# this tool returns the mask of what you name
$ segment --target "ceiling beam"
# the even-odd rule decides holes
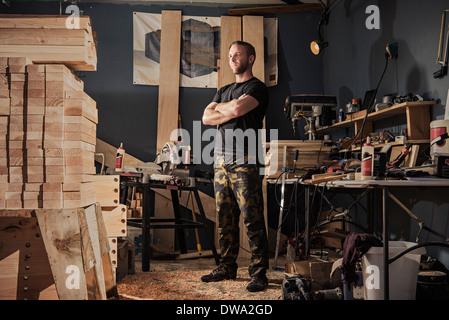
[[[303,4],[303,2],[298,0],[281,0],[284,2],[289,5],[299,4]]]
[[[301,12],[318,11],[322,10],[321,4],[317,3],[307,3],[303,4],[283,5],[277,6],[257,7],[229,9],[228,12],[229,15],[248,15],[255,14],[259,15],[268,14],[284,13],[295,12]]]

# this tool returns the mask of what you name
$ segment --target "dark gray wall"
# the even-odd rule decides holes
[[[365,91],[375,87],[384,67],[385,43],[399,42],[399,60],[390,62],[379,92],[379,98],[388,93],[397,92],[402,95],[411,92],[422,95],[425,99],[442,99],[432,109],[432,119],[442,119],[449,82],[449,77],[434,79],[432,74],[439,67],[435,64],[442,11],[447,8],[447,0],[420,1],[416,0],[381,0],[365,1],[343,0],[331,14],[329,25],[325,27],[325,38],[330,43],[323,56],[313,56],[309,49],[310,42],[317,38],[316,28],[320,17],[319,13],[292,13],[275,15],[279,20],[278,46],[279,84],[270,88],[270,103],[267,116],[267,129],[278,129],[279,139],[305,138],[302,128],[304,123],[298,123],[299,135],[293,137],[289,121],[283,117],[282,110],[287,95],[303,93],[323,93],[337,95],[339,104],[343,105],[354,97],[363,98]],[[85,83],[85,91],[96,100],[99,112],[98,137],[114,146],[123,141],[127,152],[145,161],[150,161],[155,157],[158,92],[157,86],[132,85],[132,37],[132,11],[159,13],[164,9],[182,10],[184,15],[213,16],[225,15],[230,7],[211,5],[207,6],[179,5],[139,5],[87,3],[78,4],[85,15],[91,16],[94,30],[98,36],[98,72],[76,72]],[[449,204],[442,190],[415,189],[396,194],[429,225],[442,233],[449,233]],[[192,134],[192,122],[200,120],[204,108],[214,95],[215,89],[180,88],[180,111],[183,121],[183,127]],[[60,10],[59,1],[45,2],[13,2],[10,8],[0,3],[0,13],[59,14]],[[408,239],[414,239],[417,232],[416,223],[410,223],[408,218],[397,205],[390,204],[389,209],[396,214],[392,216],[392,237],[397,240],[403,232]],[[368,16],[365,12],[366,7],[371,4],[378,5],[380,10],[381,30],[366,30],[365,21]],[[442,262],[449,266],[449,255],[447,251],[430,248]],[[404,119],[399,117],[386,125],[400,131]],[[276,227],[278,210],[274,208],[271,214]],[[424,233],[421,240],[436,239]],[[342,136],[349,134],[344,131],[334,134]],[[198,165],[199,169],[211,169],[207,166]],[[385,123],[378,123],[375,127],[385,127]],[[417,203],[418,196],[425,200]]]
[[[433,79],[433,72],[439,68],[436,63],[442,13],[447,7],[447,1],[442,0],[422,1],[414,0],[410,1],[400,0],[379,0],[365,1],[343,0],[331,13],[329,24],[325,29],[325,35],[330,44],[323,57],[324,79],[324,86],[327,93],[338,95],[340,106],[343,106],[353,98],[363,98],[366,91],[375,88],[379,81],[385,65],[385,44],[399,42],[399,56],[397,60],[390,60],[383,80],[379,88],[377,99],[379,103],[383,96],[392,93],[403,95],[410,93],[421,95],[425,99],[434,99],[440,101],[431,108],[431,120],[442,119],[449,85],[449,78]],[[364,12],[368,5],[377,5],[380,11],[380,30],[368,30],[365,25],[365,21],[370,15]],[[406,118],[399,117],[387,122],[388,126],[393,126],[392,130],[399,132],[402,127],[400,122]],[[376,127],[384,126],[380,121]]]
[[[94,72],[75,72],[85,82],[85,90],[97,103],[99,118],[97,137],[115,146],[123,142],[126,152],[145,161],[153,161],[156,151],[156,135],[158,100],[158,86],[133,85],[133,11],[155,13],[161,13],[161,10],[181,10],[184,15],[203,16],[216,16],[227,15],[229,7],[218,5],[210,5],[202,6],[185,4],[181,5],[140,5],[92,3],[79,2],[79,6],[83,15],[89,15],[98,38],[98,69]],[[270,88],[270,101],[266,123],[268,129],[274,128],[279,129],[279,139],[293,139],[293,133],[289,121],[283,117],[283,108],[285,99],[289,94],[322,92],[321,61],[310,54],[308,47],[310,42],[315,36],[314,32],[320,16],[316,13],[297,13],[278,15],[279,82],[277,86]],[[190,88],[180,88],[180,100],[179,107],[184,128],[192,135],[193,121],[200,121],[205,106],[212,100],[216,89]],[[0,4],[0,10],[9,13],[47,14],[59,14],[60,9],[59,1],[45,2],[22,2],[12,1],[11,8]],[[63,4],[62,9],[63,14],[68,4]],[[206,141],[203,146],[210,142]]]
[[[431,120],[443,119],[449,85],[449,77],[434,80],[433,73],[439,68],[436,63],[442,12],[449,7],[447,0],[420,1],[416,0],[380,0],[376,1],[344,0],[331,13],[329,24],[325,28],[325,38],[330,43],[323,56],[324,83],[325,93],[337,95],[340,105],[344,105],[353,98],[363,98],[365,91],[375,88],[380,78],[385,65],[385,44],[399,42],[399,55],[397,61],[390,61],[384,78],[379,88],[378,101],[385,95],[396,92],[402,96],[410,92],[421,95],[425,99],[434,99],[439,102],[431,108]],[[447,189],[429,188],[411,188],[404,190],[391,190],[403,203],[423,220],[425,224],[444,234],[449,234],[449,204],[447,196]],[[391,238],[397,240],[403,235],[406,239],[414,241],[418,231],[418,225],[397,205],[390,200],[387,207],[390,213]],[[369,15],[364,12],[368,5],[376,5],[380,8],[380,30],[368,30],[364,24]],[[397,133],[404,127],[405,116],[400,116],[374,123],[375,132],[385,128]],[[426,250],[447,266],[449,266],[449,250],[430,247]],[[420,241],[441,240],[425,231],[420,235]],[[333,138],[342,137],[353,133],[343,130],[331,134]]]

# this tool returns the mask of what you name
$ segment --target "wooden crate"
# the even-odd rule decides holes
[[[284,152],[284,146],[287,146],[286,163],[286,168],[293,169],[295,151],[299,150],[298,158],[295,167],[298,171],[294,173],[287,173],[286,178],[294,178],[294,176],[305,172],[309,169],[318,166],[324,161],[329,159],[331,148],[325,144],[329,141],[319,140],[280,140],[276,141],[272,141],[268,144],[269,148],[265,161],[266,161],[266,178],[278,178],[282,172]]]

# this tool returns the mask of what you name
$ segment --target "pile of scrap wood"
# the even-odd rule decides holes
[[[72,70],[83,71],[95,71],[97,67],[96,36],[92,30],[90,17],[86,16],[73,17],[65,15],[34,15],[0,14],[0,57],[29,57],[33,63],[48,64],[64,64]]]
[[[0,177],[3,185],[0,191],[0,208],[67,208],[87,206],[95,202],[95,192],[92,182],[92,176],[95,172],[95,151],[97,116],[96,102],[84,92],[84,84],[63,64],[32,64],[28,58],[18,57],[0,58],[0,118],[2,135],[0,139]]]
[[[0,300],[96,300],[117,299],[118,295],[114,277],[108,241],[102,211],[97,203],[84,208],[56,209],[18,209],[0,210],[0,272],[1,276],[0,287]]]
[[[281,175],[282,171],[284,155],[284,147],[286,147],[286,168],[291,169],[295,168],[295,173],[286,173],[286,178],[293,178],[304,173],[309,169],[321,165],[322,163],[330,158],[331,148],[328,144],[331,141],[319,140],[273,140],[266,146],[269,147],[265,160],[267,178],[277,178]],[[294,163],[295,151],[298,151],[298,158],[295,165]]]

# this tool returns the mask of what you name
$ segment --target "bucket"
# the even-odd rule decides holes
[[[416,297],[417,300],[444,300],[446,297],[446,290],[447,280],[446,273],[439,271],[428,270],[426,271],[420,271],[418,274],[417,286]]]
[[[449,120],[435,120],[430,123],[431,139],[431,141],[438,137],[447,132],[449,132]],[[448,140],[444,140],[437,144],[432,145],[430,152],[430,155],[433,160],[434,158],[434,154],[437,153],[449,153],[449,142]]]
[[[389,265],[389,299],[394,300],[415,300],[416,294],[417,280],[421,256],[425,251],[425,247],[420,247],[404,255]],[[364,296],[365,300],[384,300],[384,274],[383,247],[371,247],[362,259],[362,267],[364,283]],[[417,243],[401,241],[389,241],[389,258],[392,258],[406,249],[416,245]]]

